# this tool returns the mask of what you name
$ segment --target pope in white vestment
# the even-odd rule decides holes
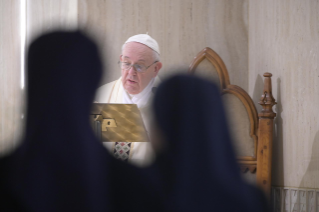
[[[98,89],[95,100],[100,103],[113,103],[136,104],[140,111],[144,122],[145,127],[148,133],[150,132],[150,106],[155,87],[161,82],[157,75],[162,65],[159,59],[159,48],[157,42],[148,35],[141,34],[130,37],[123,46],[120,58],[121,68],[121,77],[117,80],[102,86]],[[127,161],[139,166],[145,166],[152,162],[154,158],[154,153],[150,142],[103,142],[104,146],[113,154],[118,158],[127,160]],[[126,151],[127,149],[127,155],[122,153]]]

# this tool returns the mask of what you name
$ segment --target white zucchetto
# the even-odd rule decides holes
[[[159,54],[160,54],[159,46],[158,45],[157,41],[151,37],[147,34],[137,34],[139,35],[135,35],[129,38],[128,39],[125,43],[125,44],[131,42],[137,42],[145,45],[152,49]]]

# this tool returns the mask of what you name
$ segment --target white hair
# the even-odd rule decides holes
[[[160,61],[160,56],[157,52],[152,49],[151,49],[153,53],[154,62],[155,61]],[[125,47],[126,43],[125,42],[122,46],[122,54]]]

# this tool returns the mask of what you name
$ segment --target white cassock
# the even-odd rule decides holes
[[[150,130],[151,112],[151,101],[153,94],[152,89],[160,83],[160,79],[157,77],[153,78],[144,90],[138,94],[134,95],[128,94],[124,89],[122,82],[122,77],[119,79],[104,85],[99,88],[96,95],[95,100],[100,103],[115,103],[132,104],[136,104],[140,111],[144,122],[145,127],[149,135]],[[128,161],[136,165],[141,166],[145,166],[149,164],[153,161],[154,157],[154,152],[150,142],[132,142]],[[115,142],[103,142],[104,146],[113,154],[114,150]]]

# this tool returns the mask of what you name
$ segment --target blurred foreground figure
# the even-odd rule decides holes
[[[133,209],[140,208],[147,195],[151,199],[144,205],[146,210],[150,208],[146,206],[155,204],[152,200],[157,198],[144,189],[147,185],[151,189],[146,180],[139,174],[139,170],[112,157],[94,135],[89,122],[89,114],[95,91],[102,72],[102,66],[97,47],[92,41],[80,32],[55,32],[41,36],[31,44],[28,54],[28,77],[27,88],[28,94],[27,119],[24,139],[20,147],[12,154],[0,160],[0,211],[70,211],[122,211],[122,206],[116,202],[126,195],[131,196],[124,202]],[[132,179],[136,179],[134,184],[128,183]]]
[[[155,145],[160,152],[154,166],[158,167],[162,177],[161,182],[165,193],[164,196],[169,201],[165,201],[167,210],[172,211],[190,211],[257,212],[267,211],[267,204],[261,191],[243,182],[240,176],[238,165],[236,163],[234,152],[232,147],[219,91],[213,84],[205,80],[192,76],[180,75],[169,79],[161,84],[158,88],[153,104],[157,128],[154,133],[158,135],[154,137]]]
[[[89,123],[89,113],[95,90],[102,73],[102,66],[96,45],[80,32],[57,32],[44,35],[35,40],[30,46],[28,54],[27,81],[27,116],[25,136],[21,145],[14,153],[1,161],[1,179],[0,183],[2,207],[7,206],[6,210],[19,211],[105,211],[109,207],[108,196],[108,188],[109,172],[107,168],[109,155],[95,137]]]

